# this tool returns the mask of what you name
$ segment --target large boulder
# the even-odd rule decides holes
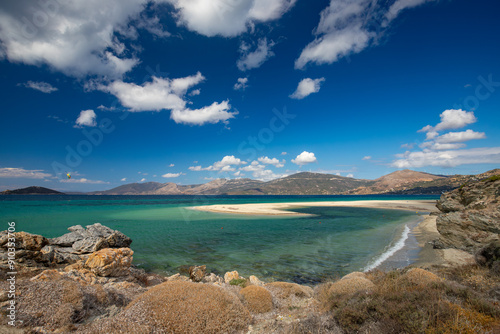
[[[85,267],[97,275],[102,276],[118,276],[125,275],[130,267],[133,257],[132,258],[133,252],[130,248],[121,248],[117,249],[108,248],[92,253],[85,263]]]
[[[31,234],[26,232],[17,232],[10,234],[15,237],[15,247],[17,251],[22,249],[30,251],[40,251],[44,246],[48,244],[48,240],[44,237],[40,235]],[[0,238],[0,246],[4,248],[8,248],[9,242],[9,235],[4,231]]]

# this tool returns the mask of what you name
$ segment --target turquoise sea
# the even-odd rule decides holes
[[[131,247],[134,251],[134,264],[139,267],[166,275],[171,275],[190,265],[206,265],[210,271],[219,274],[235,269],[243,276],[255,275],[264,280],[282,280],[306,284],[314,284],[328,278],[340,276],[353,271],[370,269],[380,265],[388,267],[406,266],[414,260],[418,251],[410,230],[423,218],[415,212],[381,209],[310,207],[294,210],[314,215],[301,217],[250,216],[201,212],[188,209],[193,206],[217,204],[324,201],[437,199],[437,196],[221,196],[86,196],[82,195],[42,196],[10,195],[0,197],[0,230],[7,229],[9,221],[16,221],[16,229],[51,237],[59,236],[67,232],[68,227],[79,224],[83,226],[98,222],[111,228],[119,230],[133,239]]]

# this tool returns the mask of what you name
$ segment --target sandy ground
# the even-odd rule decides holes
[[[357,207],[374,208],[391,209],[406,210],[418,212],[430,212],[437,211],[435,205],[436,201],[432,200],[412,200],[408,201],[402,200],[394,200],[380,201],[375,200],[371,201],[352,201],[318,202],[304,202],[282,203],[259,203],[228,205],[216,205],[192,207],[192,209],[203,211],[221,213],[256,215],[282,215],[291,216],[305,215],[299,213],[293,212],[293,208],[326,206],[327,207]]]
[[[375,208],[405,210],[419,212],[433,213],[438,211],[435,205],[437,201],[431,200],[390,200],[382,201],[373,200],[369,201],[346,201],[324,202],[304,202],[282,203],[259,203],[228,205],[216,205],[193,207],[191,209],[202,211],[220,213],[254,215],[304,216],[304,214],[293,212],[294,208],[327,206],[325,207],[354,207]],[[473,256],[463,251],[452,249],[443,249],[445,250],[434,249],[431,242],[439,237],[439,233],[436,226],[436,215],[427,215],[424,219],[413,231],[421,249],[417,261],[413,264],[418,267],[427,268],[436,265],[458,265],[474,262]]]

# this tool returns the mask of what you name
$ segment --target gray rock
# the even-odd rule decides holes
[[[55,245],[63,247],[66,247],[71,246],[76,242],[84,239],[84,235],[79,231],[73,231],[75,232],[68,233],[63,235],[59,237],[50,239],[49,241],[51,245]]]
[[[87,230],[85,231],[92,237],[102,237],[106,238],[111,235],[115,231],[108,227],[104,226],[99,223],[95,223],[95,224],[86,226]]]
[[[101,237],[90,237],[83,239],[76,242],[72,245],[74,252],[79,254],[84,253],[91,253],[99,250],[104,248],[108,248],[108,244],[105,238]]]
[[[132,241],[131,239],[122,233],[118,231],[113,231],[113,233],[106,238],[107,244],[108,242],[109,247],[116,248],[127,248],[131,245]]]

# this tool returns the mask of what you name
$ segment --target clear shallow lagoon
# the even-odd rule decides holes
[[[77,195],[51,196],[10,196],[0,196],[0,230],[6,229],[9,221],[15,221],[17,230],[54,237],[67,233],[67,227],[79,224],[83,226],[98,222],[111,228],[119,230],[133,239],[131,247],[134,251],[134,264],[145,269],[167,275],[177,273],[181,266],[206,264],[210,271],[220,274],[230,270],[237,270],[243,276],[255,275],[261,278],[314,284],[324,279],[371,267],[380,263],[382,258],[413,241],[408,232],[421,218],[414,212],[381,209],[312,207],[295,210],[315,216],[297,217],[255,216],[221,214],[189,210],[191,206],[218,204],[323,201],[438,199],[437,196],[223,196],[81,196]],[[385,266],[403,266],[409,264],[416,253],[412,251],[400,251],[385,262]]]

